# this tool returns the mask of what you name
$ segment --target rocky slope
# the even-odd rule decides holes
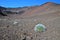
[[[48,2],[40,6],[36,6],[21,8],[16,8],[18,9],[14,8],[8,8],[5,10],[3,11],[10,11],[9,14],[7,12],[7,16],[0,16],[0,40],[60,40],[60,4],[52,3],[53,2]],[[35,32],[34,29],[35,25],[39,23],[41,23],[45,25],[47,29],[45,32],[40,32],[42,33],[38,32]],[[23,11],[25,12],[20,12]],[[11,13],[10,14],[10,12],[11,12]],[[15,13],[16,12],[18,13]]]

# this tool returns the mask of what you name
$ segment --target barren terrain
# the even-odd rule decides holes
[[[17,12],[15,11],[17,10],[18,13],[16,14],[12,13],[14,14],[7,14],[7,16],[0,16],[0,40],[60,40],[60,5],[58,4],[53,3],[49,2],[46,3],[40,6],[26,7],[27,8],[17,9],[15,10],[15,8],[13,12]],[[42,33],[38,32],[35,32],[34,29],[35,25],[39,23],[41,23],[45,25],[47,29],[45,32],[40,32]],[[21,11],[25,11],[23,12],[22,13],[22,14],[19,12]],[[12,10],[11,8],[10,12]],[[8,8],[7,10],[9,10]]]

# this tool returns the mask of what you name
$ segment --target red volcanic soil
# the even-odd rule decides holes
[[[48,2],[43,5],[44,6],[50,6],[55,4],[56,3]]]
[[[37,15],[38,13],[38,15],[43,13],[46,12],[54,10],[53,11],[56,9],[57,10],[60,6],[57,6],[58,4],[50,2],[46,2],[48,3],[43,4],[40,6],[34,8],[33,6],[34,9],[26,10],[26,12],[20,16],[28,16]],[[55,6],[56,6],[56,7],[55,8]]]

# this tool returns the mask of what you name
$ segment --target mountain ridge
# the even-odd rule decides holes
[[[60,5],[60,4],[57,3],[54,3],[54,2],[47,2],[40,5],[37,5],[37,6],[41,6],[46,4],[57,4],[57,5]],[[16,7],[16,8],[28,8],[28,7],[34,7],[34,6],[24,6],[24,7]],[[0,7],[3,7],[3,8],[10,8],[10,7],[4,7],[4,6],[0,6]],[[36,5],[35,5],[36,6]],[[11,8],[12,8],[12,7]]]
[[[8,15],[9,12],[14,14],[15,12],[17,14],[29,15],[35,14],[36,12],[39,13],[40,11],[40,13],[44,11],[45,12],[46,11],[47,12],[49,10],[55,9],[55,7],[58,8],[60,7],[60,4],[58,4],[51,2],[47,2],[41,5],[35,6],[25,7],[13,8],[8,8],[0,6],[0,10],[3,11],[3,14],[5,11]],[[57,7],[57,5],[58,5],[58,6]],[[3,10],[1,10],[1,9],[2,9]],[[25,14],[23,14],[23,13],[24,13]]]

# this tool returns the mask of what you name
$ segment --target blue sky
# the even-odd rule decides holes
[[[0,6],[9,7],[18,7],[31,6],[40,5],[45,3],[48,2],[54,2],[60,4],[60,0],[0,0]]]

